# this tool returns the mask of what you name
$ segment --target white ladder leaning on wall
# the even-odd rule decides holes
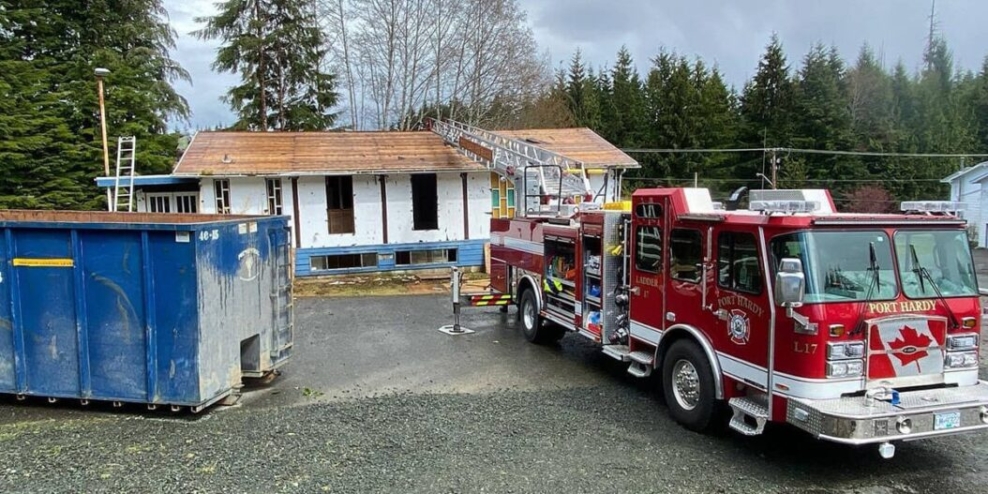
[[[116,169],[113,198],[109,205],[111,211],[124,211],[129,212],[133,211],[134,201],[133,202],[136,145],[136,137],[118,137]]]

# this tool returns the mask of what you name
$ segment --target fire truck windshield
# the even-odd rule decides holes
[[[836,231],[802,232],[775,237],[771,243],[771,252],[774,268],[784,258],[796,258],[801,259],[806,280],[804,301],[808,303],[892,300],[898,295],[898,287],[892,255],[891,243],[887,233],[877,231]],[[874,245],[878,271],[877,278],[871,264],[870,245]]]
[[[912,298],[930,298],[938,296],[938,290],[943,297],[973,296],[978,294],[975,271],[966,232],[953,230],[933,231],[914,231],[904,230],[895,233],[895,245],[899,266],[899,270],[905,296]]]

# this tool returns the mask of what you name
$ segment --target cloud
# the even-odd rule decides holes
[[[720,67],[729,82],[739,87],[752,75],[772,33],[778,33],[794,69],[815,42],[836,46],[847,60],[853,61],[864,42],[883,53],[887,64],[892,65],[901,59],[911,70],[919,67],[929,27],[930,2],[922,0],[837,0],[819,1],[775,0],[695,0],[687,1],[623,0],[520,0],[529,15],[537,40],[557,61],[569,59],[576,48],[580,48],[592,67],[611,66],[621,45],[627,45],[643,72],[661,47],[691,58],[697,56]],[[957,0],[938,3],[938,30],[946,37],[959,66],[978,70],[987,51],[980,34],[979,20],[988,17],[988,3],[981,0]]]
[[[220,100],[221,96],[239,80],[234,74],[214,72],[210,66],[215,58],[216,50],[220,45],[218,41],[200,41],[189,33],[201,27],[194,21],[195,17],[212,15],[216,11],[212,4],[198,0],[164,0],[164,6],[168,11],[170,24],[177,33],[176,47],[171,56],[191,74],[192,84],[182,81],[175,83],[176,90],[186,98],[192,112],[188,129],[185,123],[176,124],[181,130],[191,130],[218,125],[228,125],[234,122],[235,116],[226,104]]]
[[[814,43],[834,44],[849,63],[854,61],[862,44],[869,43],[890,67],[901,59],[911,71],[919,68],[929,27],[930,1],[924,0],[608,0],[518,0],[526,11],[541,50],[548,50],[556,62],[565,67],[576,48],[580,48],[587,63],[595,69],[611,66],[621,45],[627,45],[643,73],[662,46],[690,58],[697,56],[720,68],[729,84],[739,87],[753,74],[772,33],[779,34],[794,70],[799,68],[801,59]],[[188,99],[193,111],[192,128],[233,123],[233,114],[219,97],[238,80],[235,75],[214,73],[210,68],[218,43],[195,40],[188,32],[198,28],[192,18],[215,13],[214,5],[200,0],[163,0],[179,37],[173,56],[191,73],[194,85],[176,84],[179,91]],[[988,17],[988,3],[981,0],[958,0],[938,3],[938,30],[946,37],[955,57],[956,66],[978,71],[988,50],[983,41],[981,21]]]

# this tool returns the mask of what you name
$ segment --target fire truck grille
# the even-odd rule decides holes
[[[867,367],[868,387],[878,386],[907,387],[942,383],[943,379],[946,331],[947,323],[946,318],[905,315],[874,319],[867,322],[868,334],[868,352]]]

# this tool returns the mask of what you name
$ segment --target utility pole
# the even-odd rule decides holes
[[[108,147],[108,143],[106,121],[104,95],[104,86],[103,81],[104,77],[110,74],[110,70],[103,68],[96,68],[95,73],[97,84],[99,103],[102,139],[104,170],[104,176],[109,177],[110,173]],[[109,186],[106,191],[109,210],[113,211],[113,198]]]
[[[777,189],[777,174],[778,164],[776,156],[776,150],[774,147],[771,151],[771,185],[773,189]]]

